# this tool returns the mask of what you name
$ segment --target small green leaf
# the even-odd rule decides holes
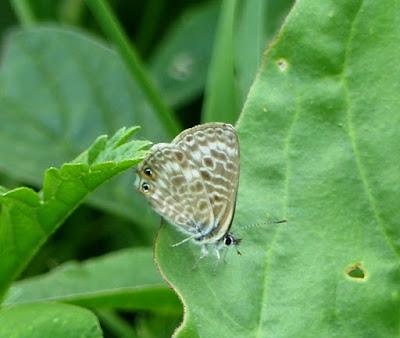
[[[155,266],[152,258],[153,254],[151,248],[134,248],[115,252],[99,258],[95,258],[81,263],[69,262],[58,267],[49,273],[39,276],[16,282],[12,286],[6,296],[3,305],[10,305],[48,301],[62,301],[94,308],[111,308],[137,310],[150,310],[154,312],[172,315],[181,315],[181,305],[175,293],[165,285]]]
[[[87,156],[80,156],[81,162],[66,163],[60,169],[50,168],[45,174],[42,193],[38,194],[31,189],[23,187],[8,191],[0,196],[0,243],[0,257],[4,257],[0,261],[0,295],[2,295],[11,282],[26,265],[30,259],[38,249],[66,218],[84,199],[90,193],[99,185],[139,162],[145,156],[144,148],[150,144],[144,141],[128,141],[126,135],[132,135],[132,130],[123,128],[117,133],[118,138],[114,137],[110,139],[104,138],[102,149],[98,153],[95,163],[89,164]],[[99,162],[102,158],[107,162]]]
[[[39,338],[47,337],[68,338],[72,337],[101,338],[103,335],[98,321],[95,315],[86,309],[71,305],[52,303],[44,303],[40,304],[34,304],[5,307],[0,310],[0,338],[20,337]]]

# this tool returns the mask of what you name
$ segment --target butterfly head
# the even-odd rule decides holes
[[[224,246],[228,247],[233,246],[238,246],[242,240],[242,239],[235,238],[232,234],[228,232],[221,240]],[[236,249],[238,255],[241,255],[240,251]]]

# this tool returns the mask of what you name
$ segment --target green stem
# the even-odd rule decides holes
[[[79,26],[81,22],[84,9],[84,3],[80,0],[67,0],[69,1],[65,1],[60,5],[59,12],[59,18],[61,22],[66,23],[72,25]]]
[[[148,0],[141,20],[139,28],[139,32],[137,36],[137,44],[142,52],[146,52],[149,50],[158,27],[165,5],[166,5],[165,0]]]
[[[33,12],[28,0],[11,0],[10,3],[12,7],[14,12],[18,19],[21,25],[26,27],[31,26],[35,23],[36,20]]]
[[[218,121],[222,122],[235,123],[238,116],[238,106],[234,72],[234,29],[236,8],[239,2],[235,0],[222,0],[220,14],[214,43],[213,52],[209,67],[202,113],[202,118],[203,122],[213,122]]]
[[[171,135],[176,135],[181,129],[178,121],[174,118],[173,114],[164,102],[153,84],[146,71],[143,63],[134,47],[129,41],[121,26],[115,17],[108,3],[104,0],[86,0],[86,2],[101,26],[105,33],[115,45],[133,77],[135,78],[150,104],[159,116],[167,130],[169,131]]]

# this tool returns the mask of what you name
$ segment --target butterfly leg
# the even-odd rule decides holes
[[[209,255],[208,249],[206,244],[204,244],[203,246],[202,244],[201,250],[201,254],[200,259],[202,259]]]
[[[221,258],[221,256],[218,248],[215,248],[215,257],[216,255],[218,262]]]
[[[193,235],[192,235],[186,238],[179,242],[172,244],[171,243],[171,247],[175,247],[180,245],[198,236],[199,235],[195,234]]]
[[[224,247],[226,248],[223,248],[222,260],[224,264],[225,263],[226,264],[227,262],[226,257],[228,252],[228,248]]]
[[[218,269],[221,264],[222,263],[226,263],[226,260],[225,260],[227,252],[228,251],[226,247],[220,247],[216,246],[214,249],[214,252],[217,259],[215,262],[214,267],[214,274],[217,274]],[[221,252],[222,250],[222,256],[221,254],[220,250]]]
[[[202,259],[208,256],[209,252],[206,244],[204,244],[203,246],[202,244],[201,251],[201,255],[198,259],[194,265],[192,269],[193,270],[197,269],[197,268],[199,264]]]
[[[197,239],[202,237],[201,229],[199,225],[194,225],[194,226],[196,230],[197,231],[188,237],[179,242],[173,244],[170,246],[174,247],[178,246],[192,239],[198,238]]]

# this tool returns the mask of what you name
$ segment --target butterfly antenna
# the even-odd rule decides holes
[[[268,220],[263,222],[261,222],[252,224],[244,226],[243,228],[245,229],[249,229],[254,227],[258,227],[270,224],[280,224],[285,223],[288,221],[285,219],[277,221]]]

